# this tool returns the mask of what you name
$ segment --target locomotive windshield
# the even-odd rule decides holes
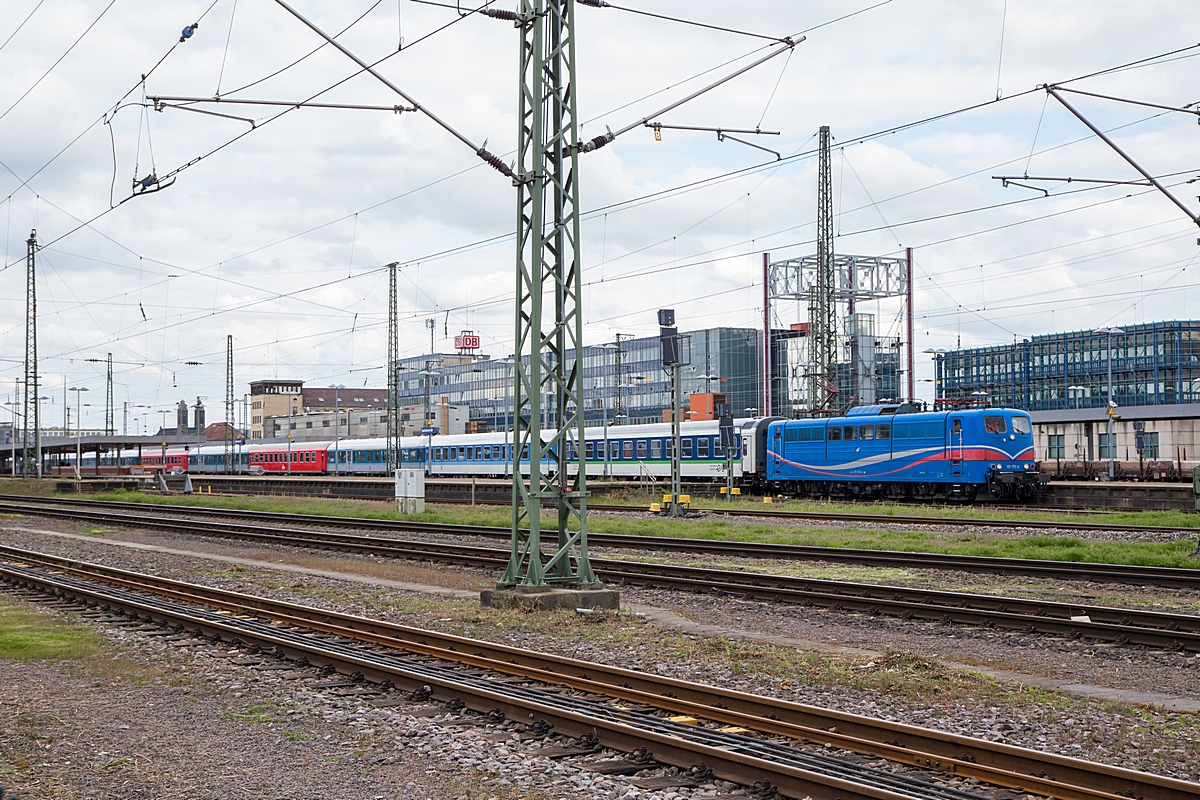
[[[1027,417],[1021,416],[1014,416],[1012,419],[1012,428],[1015,433],[1023,435],[1028,435],[1031,431],[1030,421]]]
[[[1007,425],[1004,417],[1000,416],[986,416],[984,419],[985,432],[996,434],[1003,434],[1007,432]]]

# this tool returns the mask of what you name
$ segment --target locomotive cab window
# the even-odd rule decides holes
[[[986,416],[984,419],[985,432],[996,434],[1002,434],[1007,433],[1007,426],[1005,418],[1001,416]]]
[[[829,435],[828,437],[830,441],[840,441],[842,437],[841,436],[841,427],[829,427]]]
[[[1031,433],[1030,419],[1022,416],[1014,416],[1012,419],[1012,428],[1015,433],[1022,435],[1027,435]]]

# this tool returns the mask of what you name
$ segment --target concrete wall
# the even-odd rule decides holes
[[[1034,425],[1036,459],[1042,461],[1054,460],[1049,457],[1049,435],[1063,435],[1065,444],[1064,461],[1088,460],[1102,460],[1099,447],[1099,434],[1107,434],[1107,424],[1101,420],[1096,422],[1042,423]],[[1195,461],[1200,459],[1200,419],[1165,419],[1161,420],[1147,420],[1142,423],[1145,433],[1158,433],[1158,460],[1166,461],[1189,460]],[[1115,459],[1121,461],[1137,461],[1136,438],[1132,420],[1119,420],[1114,421]]]

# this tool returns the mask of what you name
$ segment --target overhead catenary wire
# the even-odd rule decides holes
[[[43,4],[44,4],[45,0],[38,0],[36,5],[2,44],[0,44],[0,50],[3,50],[23,28]]]
[[[0,115],[0,121],[4,118],[34,90],[62,62],[101,20],[118,0],[111,0],[108,4],[95,19],[76,39],[67,49],[43,74]]]

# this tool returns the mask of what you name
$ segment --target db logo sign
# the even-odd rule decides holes
[[[481,340],[478,335],[465,333],[455,337],[455,349],[479,349],[481,346]]]

